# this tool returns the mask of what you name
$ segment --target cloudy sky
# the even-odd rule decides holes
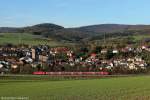
[[[150,0],[0,0],[0,27],[9,26],[19,27],[32,25],[42,23],[53,23],[64,26],[65,27],[77,27],[85,25],[100,24],[108,23],[125,24],[150,24],[150,8],[149,3],[150,5]]]

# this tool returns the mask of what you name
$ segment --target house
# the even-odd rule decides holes
[[[142,58],[137,56],[135,57],[135,61],[142,61]]]
[[[121,51],[122,52],[126,53],[127,51],[128,53],[128,49],[126,48],[122,48]]]
[[[68,63],[71,65],[69,66],[74,66],[76,65],[72,62]]]
[[[148,48],[146,47],[148,46],[144,45],[140,47],[142,48],[140,49],[146,50]]]
[[[0,68],[3,68],[5,66],[2,64],[0,64]]]
[[[23,57],[18,60],[23,61],[25,61],[27,63],[32,63],[34,61],[29,57]]]
[[[139,67],[144,68],[145,68],[146,64],[142,62],[140,62]]]
[[[36,57],[36,53],[35,49],[31,49],[32,55],[32,59],[35,59]]]
[[[52,51],[56,53],[59,53],[64,52],[65,53],[69,51],[69,49],[65,47],[57,47],[55,48],[51,48],[51,52]]]
[[[80,57],[81,62],[83,59],[83,57]]]
[[[90,56],[90,58],[96,58],[96,53],[92,53]]]
[[[128,45],[128,46],[124,48],[128,51],[133,51],[135,49],[131,46],[133,45]]]
[[[73,52],[72,51],[68,51],[67,54],[67,56],[72,57],[73,56]]]
[[[112,52],[114,54],[120,53],[119,52],[119,51],[114,49]]]
[[[101,50],[102,55],[103,54],[106,54],[107,53],[107,49],[105,49]]]
[[[69,59],[69,62],[73,62],[74,60],[73,56],[72,58],[71,56]]]
[[[18,66],[17,64],[11,64],[11,68],[15,69],[19,67]]]
[[[142,49],[138,47],[137,49],[136,47],[136,52],[141,53],[142,51]]]
[[[48,56],[40,55],[39,56],[39,60],[45,62],[47,62],[48,58]]]
[[[115,65],[111,62],[108,62],[106,68],[109,69],[113,68],[114,66]]]
[[[75,59],[75,63],[79,63],[80,61],[80,59]]]
[[[134,59],[132,58],[128,58],[127,61],[130,62],[134,62]]]
[[[147,65],[144,61],[138,61],[134,63],[139,67],[143,69],[145,69]]]
[[[132,63],[128,65],[129,69],[131,70],[136,69],[137,71],[137,68],[134,63]]]

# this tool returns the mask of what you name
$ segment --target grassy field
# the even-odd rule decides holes
[[[36,80],[22,79],[17,80],[17,79],[10,78],[6,79],[6,76],[4,79],[0,78],[0,96],[2,100],[2,97],[27,97],[27,99],[32,100],[150,100],[150,76],[140,76],[134,77],[136,76],[132,77],[128,77],[112,78],[102,78],[97,79],[75,80],[70,79],[64,80],[65,79],[59,80],[61,79],[52,80],[54,79],[44,80]]]
[[[62,43],[55,40],[49,39],[44,39],[40,36],[30,34],[26,33],[0,33],[0,44],[4,44],[9,43],[16,44],[16,45],[21,43],[21,44],[36,45],[46,45],[44,44],[52,46],[57,46],[66,45]]]
[[[2,44],[11,43],[16,45],[19,44],[27,44],[32,46],[33,45],[45,45],[45,44],[53,47],[54,46],[71,46],[76,44],[74,43],[72,43],[59,41],[52,39],[48,38],[50,39],[47,39],[37,35],[33,35],[28,33],[0,33],[0,44]],[[99,44],[97,45],[106,45],[110,46],[114,44],[114,43],[118,43],[124,41],[125,38],[126,40],[126,37],[116,37],[114,38],[109,38],[105,41],[109,42],[106,44],[104,44],[104,41],[102,40],[95,40],[95,43]],[[145,34],[141,35],[135,35],[131,36],[134,40],[136,42],[140,41],[144,39],[150,38],[150,35],[148,34]]]
[[[145,39],[150,38],[150,35],[148,34],[142,34],[144,35],[140,34],[142,35],[134,35],[133,38],[135,41],[139,41]]]

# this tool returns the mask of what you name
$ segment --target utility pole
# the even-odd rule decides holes
[[[104,31],[104,46],[106,43],[106,33]]]
[[[21,33],[19,33],[19,38],[18,41],[20,45],[21,43]]]

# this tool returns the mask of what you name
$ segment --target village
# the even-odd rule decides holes
[[[71,49],[67,47],[50,47],[46,45],[32,46],[21,46],[19,47],[15,46],[11,46],[7,45],[9,46],[1,46],[0,49],[0,71],[3,75],[4,73],[25,74],[31,74],[35,71],[39,71],[58,72],[93,72],[106,71],[111,73],[112,74],[118,73],[122,74],[124,73],[126,74],[134,72],[134,73],[139,72],[146,72],[149,67],[149,63],[145,60],[141,54],[143,52],[150,52],[150,47],[145,45],[138,46],[137,48],[134,48],[130,45],[125,46],[127,47],[117,49],[115,48],[110,49],[102,48],[97,52],[92,52],[85,56],[81,55],[76,55],[79,53],[84,53],[84,51],[80,51],[76,52]]]

